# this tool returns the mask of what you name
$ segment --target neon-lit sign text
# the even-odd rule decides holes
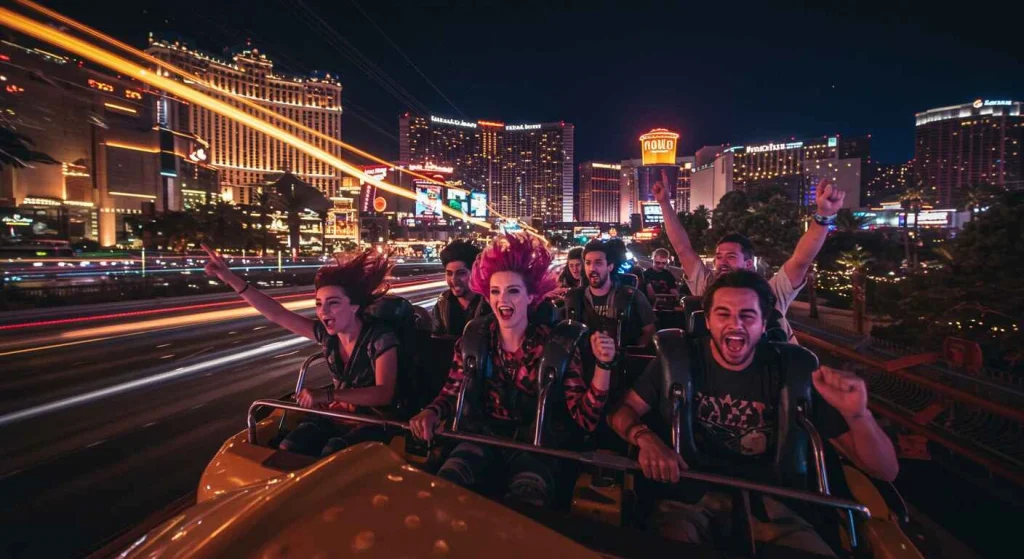
[[[541,124],[521,124],[519,125],[505,125],[505,130],[512,131],[534,130],[541,129]]]
[[[432,122],[469,128],[477,129],[477,124],[456,119],[450,119],[431,115],[430,119]]]
[[[428,163],[424,164],[409,164],[409,170],[414,171],[430,171],[450,174],[454,172],[454,168],[451,166],[440,166],[433,163]]]
[[[756,146],[750,146],[746,147],[746,153],[759,153],[782,150],[789,149],[797,149],[803,147],[803,142],[789,142],[791,143],[779,144],[772,143]]]
[[[112,85],[89,78],[87,82],[90,88],[97,89],[101,91],[108,92],[113,92],[114,88]]]

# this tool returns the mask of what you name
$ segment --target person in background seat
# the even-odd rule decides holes
[[[470,271],[480,250],[468,242],[458,240],[451,243],[441,251],[440,258],[445,270],[445,278],[449,289],[440,295],[432,310],[432,315],[435,334],[461,336],[467,322],[478,316],[489,314],[491,310],[484,297],[472,291],[469,285]]]
[[[676,297],[677,303],[680,295],[678,288],[678,282],[675,276],[667,269],[670,255],[667,249],[659,248],[652,255],[653,264],[651,268],[644,271],[644,281],[648,297],[653,303],[658,295],[670,295]]]

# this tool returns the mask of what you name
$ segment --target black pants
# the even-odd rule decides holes
[[[321,417],[315,417],[301,423],[283,439],[280,445],[280,449],[298,453],[318,457],[326,456],[355,444],[373,441],[386,442],[386,430],[381,426],[331,420]]]
[[[538,506],[549,506],[554,498],[556,478],[560,470],[559,460],[551,457],[523,451],[467,442],[457,445],[437,473],[438,477],[477,491],[485,491],[503,479],[505,497]]]

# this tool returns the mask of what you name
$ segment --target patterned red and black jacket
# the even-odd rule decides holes
[[[496,377],[488,379],[485,391],[484,412],[486,416],[503,421],[521,421],[515,410],[510,410],[506,404],[509,400],[503,390],[519,390],[529,397],[536,397],[539,366],[545,342],[550,337],[550,328],[543,325],[530,325],[520,350],[510,353],[501,348],[496,322],[491,325],[491,358]],[[563,381],[566,404],[571,417],[584,430],[592,432],[596,429],[608,400],[608,392],[587,385],[583,377],[580,353],[578,348],[564,374]],[[427,408],[435,411],[441,421],[448,419],[454,412],[457,396],[464,378],[462,351],[462,339],[455,344],[454,361],[450,369],[448,378],[441,392]]]

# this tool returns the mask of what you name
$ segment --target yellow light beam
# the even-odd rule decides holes
[[[286,124],[375,162],[391,167],[394,164],[375,155],[297,122],[247,99],[243,98],[215,85],[196,74],[191,74],[175,66],[92,28],[29,0],[15,0],[21,4],[102,41],[121,49],[150,63],[207,88],[230,97],[235,101]],[[425,175],[409,170],[396,167],[399,171],[441,186],[445,184]]]
[[[59,47],[77,55],[146,83],[157,89],[165,91],[243,124],[257,131],[277,139],[343,172],[386,191],[413,200],[417,199],[415,194],[399,187],[370,176],[354,165],[332,155],[267,122],[254,117],[230,105],[168,78],[159,75],[119,56],[5,8],[0,7],[0,24]],[[490,227],[486,221],[467,216],[442,204],[441,211],[483,227]]]

